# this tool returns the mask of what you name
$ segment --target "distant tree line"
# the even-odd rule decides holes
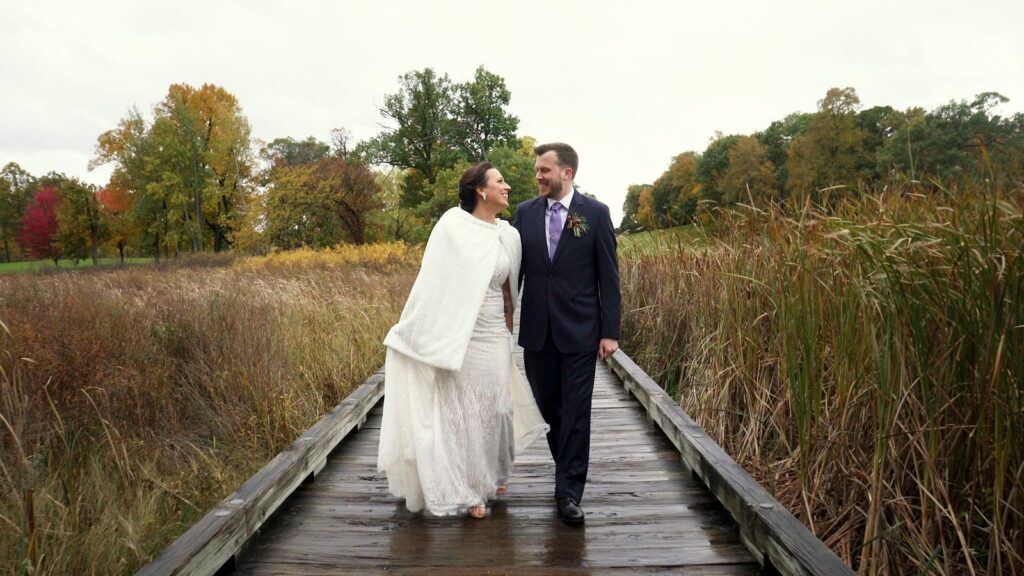
[[[685,224],[710,217],[709,207],[737,204],[760,204],[788,200],[824,202],[869,189],[879,189],[895,177],[912,179],[933,187],[955,187],[965,179],[992,178],[1018,185],[1024,181],[1024,113],[1006,117],[995,114],[995,108],[1009,100],[994,91],[980,94],[972,100],[952,101],[929,112],[917,107],[901,111],[887,105],[863,109],[854,88],[830,88],[814,113],[795,113],[770,124],[765,130],[749,135],[716,135],[702,153],[685,152],[673,158],[665,172],[651,184],[630,185],[623,207],[622,230],[656,229]]]
[[[101,252],[123,254],[130,233],[126,228],[127,197],[121,192],[113,189],[101,189],[77,179],[53,172],[40,177],[34,176],[12,161],[0,169],[0,261],[9,262],[18,260],[46,258],[56,262],[61,258],[79,260],[90,258],[95,262]]]
[[[518,119],[507,111],[511,96],[503,78],[479,66],[471,80],[459,84],[429,68],[401,75],[397,92],[386,95],[380,112],[384,122],[380,134],[352,146],[350,133],[341,127],[332,131],[331,142],[283,137],[267,142],[256,141],[238,100],[223,88],[209,84],[198,87],[175,83],[148,116],[133,108],[114,128],[99,135],[90,169],[106,164],[113,168],[109,184],[99,188],[56,172],[37,178],[12,162],[0,171],[0,257],[5,261],[33,258],[83,258],[111,254],[172,258],[181,254],[232,249],[259,252],[303,246],[317,247],[384,240],[421,241],[444,210],[457,204],[456,180],[467,165],[487,158],[501,167],[513,187],[513,203],[534,195],[532,139],[517,137]]]
[[[174,84],[148,116],[133,108],[112,129],[99,135],[91,168],[109,164],[113,169],[109,184],[100,188],[56,172],[36,178],[12,161],[0,170],[0,260],[39,258],[98,259],[99,255],[175,257],[181,254],[238,249],[250,252],[386,240],[422,241],[445,209],[457,204],[457,178],[468,165],[486,159],[496,164],[512,187],[511,206],[536,194],[531,138],[517,135],[519,120],[508,111],[511,96],[504,79],[480,66],[469,81],[458,83],[428,67],[399,76],[397,91],[383,97],[381,132],[354,145],[345,128],[332,130],[330,142],[281,136],[269,142],[256,141],[238,99],[219,86]],[[969,101],[954,101],[927,112],[918,107],[900,111],[886,105],[862,109],[854,88],[831,88],[813,113],[794,113],[751,135],[716,135],[703,152],[683,152],[654,183],[628,187],[621,230],[665,228],[709,217],[708,207],[806,198],[817,201],[883,185],[895,175],[941,186],[954,186],[964,178],[1008,179],[1019,183],[1024,177],[1024,113],[1002,118],[994,110],[1008,99],[996,93],[984,93]]]

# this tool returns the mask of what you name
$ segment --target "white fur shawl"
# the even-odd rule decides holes
[[[501,219],[494,225],[478,219],[456,206],[448,210],[441,218],[432,231],[426,246],[420,270],[399,321],[390,331],[384,341],[385,345],[419,362],[445,370],[459,370],[462,366],[474,326],[495,268],[499,250],[504,249],[509,257],[511,268],[509,276],[513,303],[517,298],[517,282],[522,250],[518,231]]]

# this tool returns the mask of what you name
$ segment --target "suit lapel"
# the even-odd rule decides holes
[[[538,214],[535,218],[539,225],[540,237],[542,240],[541,245],[544,261],[547,267],[550,268],[552,263],[548,250],[549,242],[548,237],[546,212],[547,200],[541,197],[537,203],[538,209]]]
[[[565,249],[569,236],[573,235],[572,231],[565,227],[563,227],[562,233],[554,255],[554,259],[551,263],[552,268],[557,263]],[[582,194],[577,190],[574,192],[572,204],[567,211],[566,220],[566,226],[569,222],[569,215],[575,213],[579,214],[583,204]]]

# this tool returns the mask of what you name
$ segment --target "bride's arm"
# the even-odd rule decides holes
[[[507,278],[502,286],[502,290],[504,301],[505,318],[507,327],[511,333],[513,330],[513,313],[514,311],[509,281]]]

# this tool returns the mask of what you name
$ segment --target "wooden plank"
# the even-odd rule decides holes
[[[184,574],[213,574],[227,564],[263,523],[302,482],[322,468],[328,455],[348,434],[362,423],[368,413],[383,397],[383,371],[379,370],[258,472],[158,555],[155,559],[136,573],[141,576]]]
[[[854,572],[760,485],[711,439],[682,409],[679,405],[620,349],[607,361],[612,370],[622,379],[626,387],[644,406],[650,416],[680,452],[688,465],[723,504],[739,525],[743,541],[761,563],[787,575],[853,576]]]
[[[705,566],[659,567],[602,567],[600,573],[606,576],[740,576],[756,576],[761,574],[761,570],[757,565],[745,564],[714,564]],[[240,576],[256,576],[268,574],[279,576],[336,576],[341,573],[350,576],[381,575],[381,568],[353,568],[345,564],[313,564],[278,562],[259,562],[245,565],[236,573]],[[420,574],[428,576],[496,576],[510,574],[509,566],[477,566],[464,568],[451,566],[437,567],[418,566],[414,568],[388,567],[386,573],[401,576]],[[548,576],[555,574],[566,576],[588,576],[594,573],[594,568],[560,566],[557,571],[545,566],[531,567],[517,567],[514,573],[523,576]]]

